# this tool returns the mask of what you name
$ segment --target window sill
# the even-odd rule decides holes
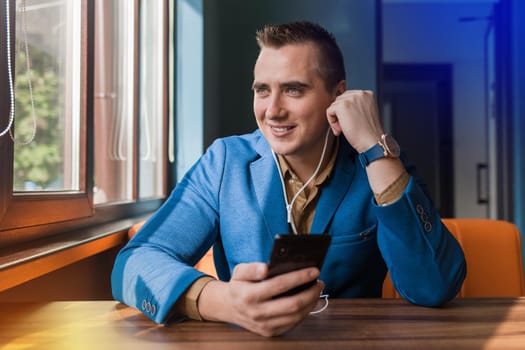
[[[0,292],[16,286],[89,257],[123,244],[127,241],[127,230],[137,222],[143,221],[146,217],[137,217],[137,218],[118,220],[88,228],[35,241],[4,248],[0,250]]]

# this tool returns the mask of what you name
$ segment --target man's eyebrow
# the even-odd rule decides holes
[[[290,88],[307,89],[311,87],[311,85],[303,82],[297,81],[292,81],[288,82],[285,82],[280,84],[281,88]]]
[[[307,89],[312,88],[310,84],[298,81],[291,81],[287,82],[284,82],[279,85],[281,89],[290,88],[303,89]],[[265,88],[269,86],[268,84],[261,82],[253,82],[252,86],[252,90],[253,89]]]
[[[260,82],[253,82],[252,87],[252,89],[257,89],[261,88],[268,87],[268,84]]]

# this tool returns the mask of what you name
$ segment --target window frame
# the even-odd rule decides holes
[[[164,189],[164,198],[139,199],[138,187],[140,174],[138,164],[139,144],[139,71],[138,64],[139,50],[140,0],[134,0],[133,5],[137,7],[134,33],[137,43],[135,51],[135,82],[134,91],[135,107],[133,111],[134,137],[134,147],[135,157],[133,167],[133,198],[131,202],[93,205],[94,145],[94,76],[95,0],[81,0],[82,11],[81,16],[82,20],[81,29],[82,42],[81,99],[80,142],[79,191],[17,193],[13,191],[13,168],[14,146],[7,134],[0,138],[0,168],[4,168],[0,177],[0,248],[57,234],[99,225],[126,218],[143,217],[158,209],[168,194],[168,176],[172,166],[165,155],[163,162],[165,171],[163,175]],[[163,60],[164,71],[163,84],[165,90],[163,94],[163,154],[168,155],[168,140],[169,100],[170,88],[168,76],[169,69],[168,0],[162,0],[165,13],[163,26],[165,33],[165,54]],[[0,125],[7,125],[9,103],[5,103],[5,94],[0,94],[0,105],[8,108],[0,108]],[[10,0],[10,19],[15,18],[15,10],[16,0]],[[4,73],[0,67],[0,89],[4,90]],[[5,43],[5,31],[0,31],[0,41]],[[4,13],[5,5],[3,0],[0,4],[0,13]],[[0,26],[5,29],[5,20],[0,18]],[[11,20],[11,32],[14,33],[15,21]],[[5,58],[5,48],[1,48],[0,52]],[[15,34],[10,39],[15,43]]]
[[[10,141],[10,164],[6,164],[8,175],[2,185],[2,192],[11,194],[5,206],[0,221],[0,232],[19,228],[69,220],[93,215],[93,205],[89,202],[92,195],[92,187],[88,171],[86,151],[92,146],[92,140],[87,138],[87,107],[92,98],[92,93],[88,79],[91,75],[88,44],[88,0],[81,0],[81,47],[84,48],[81,53],[81,87],[82,95],[80,103],[80,119],[79,142],[80,146],[79,163],[79,192],[42,192],[20,193],[13,192],[13,159],[14,147]],[[10,6],[12,19],[10,23],[12,28],[11,33],[15,32],[16,21],[14,11],[16,0],[12,0],[13,6]],[[14,42],[15,38],[14,33],[10,39]],[[14,59],[12,59],[13,67],[12,67],[14,73]],[[14,49],[11,53],[14,58]],[[0,159],[0,164],[4,163]]]

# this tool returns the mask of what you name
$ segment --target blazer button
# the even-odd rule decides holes
[[[143,300],[141,306],[142,310],[146,310],[147,305],[147,301],[145,300]]]
[[[424,224],[424,228],[427,233],[429,233],[432,229],[432,224],[428,221],[427,220]]]
[[[153,303],[151,306],[151,315],[154,316],[156,312],[156,307]]]
[[[367,231],[365,232],[360,233],[360,236],[361,240],[365,240],[369,238],[370,235],[371,237],[372,231]]]

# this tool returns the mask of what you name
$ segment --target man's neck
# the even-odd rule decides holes
[[[316,157],[309,157],[309,159],[304,159],[304,157],[283,156],[291,169],[298,178],[304,183],[311,177],[318,165],[322,152],[322,148]],[[328,140],[327,148],[320,167],[319,174],[324,169],[330,160],[334,151],[335,151],[336,140],[334,136],[331,134]],[[312,181],[308,186],[309,188],[314,186],[315,181]]]

